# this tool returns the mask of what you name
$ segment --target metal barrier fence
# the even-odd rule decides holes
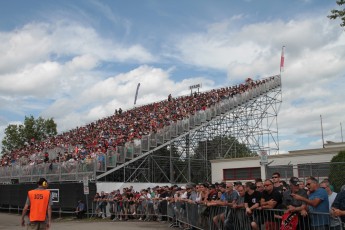
[[[299,214],[293,214],[289,213],[285,215],[286,210],[277,209],[259,210],[253,211],[252,215],[246,214],[245,209],[241,208],[235,209],[228,206],[208,206],[201,204],[177,201],[177,202],[164,199],[162,200],[143,200],[134,202],[130,201],[110,202],[105,203],[99,202],[92,202],[88,210],[84,215],[85,218],[101,218],[116,221],[123,221],[131,219],[146,221],[163,221],[163,223],[171,222],[170,227],[174,227],[182,229],[203,229],[214,230],[218,229],[231,230],[248,230],[252,229],[252,225],[255,223],[259,229],[287,229],[295,229],[290,226],[297,225],[297,229],[307,230],[311,229],[340,230],[344,230],[344,223],[341,223],[340,219],[332,217],[329,213],[309,213],[304,217]],[[74,215],[74,210],[65,210],[58,208],[53,210],[56,216]],[[1,210],[8,209],[9,212],[14,212],[21,213],[22,209],[20,206],[12,207],[0,207]]]
[[[253,221],[257,225],[258,229],[284,229],[288,230],[293,225],[297,225],[297,229],[307,230],[316,228],[334,230],[343,230],[343,225],[339,218],[334,218],[328,213],[309,213],[304,217],[299,214],[289,213],[285,215],[286,210],[276,209],[258,210],[254,211],[252,215],[247,215],[244,208],[240,208],[236,209],[224,206],[207,206],[203,204],[190,203],[186,202],[173,202],[166,200],[145,200],[138,202],[131,202],[127,201],[115,202],[109,202],[103,207],[100,202],[93,202],[90,217],[107,218],[117,221],[132,219],[147,221],[171,221],[170,227],[186,229],[205,229],[214,230],[219,229],[242,230],[252,229]]]
[[[320,229],[343,229],[340,219],[332,217],[329,213],[308,213],[308,215],[304,217],[299,214],[289,213],[285,215],[285,210],[276,209],[258,210],[254,211],[252,215],[247,215],[244,208],[237,209],[221,206],[208,206],[197,204],[176,202],[168,204],[168,216],[175,221],[175,226],[192,229],[234,229],[239,230],[248,229],[252,229],[253,224],[257,224],[258,229],[270,229],[274,230],[285,229],[294,229],[290,227],[295,223],[298,229],[308,230],[317,228]]]

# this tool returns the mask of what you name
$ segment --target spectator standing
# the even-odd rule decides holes
[[[299,184],[300,189],[302,189],[306,191],[307,193],[308,190],[304,182],[305,181],[300,181]]]
[[[266,230],[278,230],[279,228],[279,221],[274,216],[275,212],[271,209],[276,209],[281,206],[282,200],[282,196],[280,192],[276,189],[274,189],[274,186],[272,181],[268,179],[264,181],[264,189],[265,189],[262,193],[262,197],[260,201],[261,208],[265,211],[262,212],[265,223],[265,226]]]
[[[282,205],[284,209],[287,209],[285,213],[296,213],[298,217],[298,226],[297,224],[298,229],[303,230],[308,230],[310,229],[309,224],[309,218],[307,214],[307,206],[305,202],[298,200],[297,200],[293,198],[292,194],[297,194],[307,199],[308,199],[308,197],[307,193],[304,188],[305,187],[301,188],[299,179],[296,177],[291,177],[289,181],[290,185],[290,189],[289,189],[283,193],[283,201]]]
[[[246,213],[249,219],[251,227],[254,230],[258,230],[260,225],[260,221],[257,210],[260,206],[260,202],[261,196],[260,192],[256,191],[256,187],[254,183],[250,182],[246,182],[246,192],[244,198],[244,206],[246,210]]]
[[[256,190],[261,193],[264,191],[264,186],[263,181],[257,181],[256,184]]]
[[[333,210],[331,209],[334,201],[337,195],[337,193],[333,192],[333,191],[330,185],[329,180],[323,180],[320,184],[320,188],[321,188],[325,189],[328,195],[329,203],[329,208],[330,212]],[[341,223],[338,217],[330,216],[330,230],[341,230]]]
[[[232,206],[235,204],[239,196],[237,191],[233,189],[233,183],[230,183],[224,184],[223,183],[219,185],[219,188],[222,193],[222,194],[219,201],[215,201],[216,206],[217,205],[224,206],[228,206],[225,211],[213,217],[213,221],[215,225],[219,228],[219,222],[224,223],[225,217],[231,215]]]
[[[114,190],[108,194],[107,198],[107,202],[109,205],[109,209],[110,217],[111,219],[115,218],[115,207],[114,203],[115,195],[115,190]]]
[[[283,191],[283,185],[281,184],[280,173],[276,172],[272,174],[272,178],[271,178],[275,189],[279,191],[282,195]]]
[[[295,194],[291,194],[293,198],[304,202],[307,204],[309,209],[311,221],[311,229],[316,230],[324,230],[328,229],[329,223],[329,204],[328,195],[325,189],[320,188],[317,179],[313,177],[308,177],[306,186],[308,187],[309,195],[308,199],[299,195]]]
[[[100,212],[99,213],[99,217],[103,218],[104,220],[106,217],[106,211],[107,201],[107,197],[108,193],[107,195],[104,191],[101,191],[101,193],[98,199],[98,208]]]
[[[244,222],[245,224],[244,215],[244,205],[245,189],[243,185],[239,185],[237,188],[238,197],[236,201],[233,205],[233,210],[230,216],[229,214],[224,222],[224,225],[225,229],[234,229],[234,226],[239,226],[239,229],[245,229]]]
[[[332,205],[332,209],[331,213],[333,216],[340,217],[342,222],[343,230],[345,227],[345,190],[342,190],[342,191],[338,193]]]

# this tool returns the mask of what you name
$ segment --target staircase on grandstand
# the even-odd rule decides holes
[[[195,114],[172,123],[153,133],[147,135],[121,146],[117,146],[115,150],[108,149],[102,161],[97,160],[90,161],[66,162],[51,164],[40,164],[33,167],[29,166],[0,167],[0,179],[2,183],[10,183],[15,179],[22,183],[29,182],[36,182],[38,178],[44,176],[51,182],[58,181],[80,181],[84,180],[134,182],[178,182],[188,182],[192,180],[191,174],[201,172],[193,172],[189,159],[195,149],[194,147],[202,141],[214,137],[214,135],[233,135],[252,150],[257,152],[264,151],[269,154],[276,154],[279,150],[277,115],[281,101],[281,79],[279,75],[265,79],[265,83],[223,100],[204,110],[198,110]],[[159,160],[159,156],[152,158],[157,150],[173,145],[180,151],[179,160],[185,162],[183,165],[173,165],[171,158],[166,158]],[[58,147],[48,150],[50,158],[54,158],[60,153],[75,151],[75,145],[68,148]],[[210,173],[208,158],[201,160],[199,169],[205,170],[204,180],[208,178]],[[166,163],[170,161],[170,172],[160,166]],[[157,174],[158,169],[161,179],[155,179],[153,174]]]

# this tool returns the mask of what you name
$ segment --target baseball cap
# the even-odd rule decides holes
[[[296,177],[292,177],[291,176],[290,181],[291,184],[296,186],[299,185],[300,180]]]

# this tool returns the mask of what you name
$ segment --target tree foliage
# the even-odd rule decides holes
[[[239,142],[236,138],[231,136],[229,137],[223,137],[217,136],[210,140],[200,142],[195,152],[194,158],[199,159],[206,153],[207,159],[210,160],[224,158],[236,158],[256,156],[256,153],[251,151],[245,144]]]
[[[329,18],[333,20],[336,20],[334,19],[340,18],[342,22],[340,25],[341,27],[345,27],[345,8],[344,8],[340,10],[335,9],[331,10],[331,15],[328,15],[328,19]],[[345,4],[345,0],[337,0],[336,3],[340,6],[344,5]]]
[[[345,184],[345,172],[344,168],[345,158],[345,151],[340,151],[337,155],[332,158],[330,166],[330,173],[329,178],[331,182],[334,187],[335,191],[340,191],[341,186]]]
[[[2,141],[2,153],[4,153],[17,149],[21,148],[28,144],[30,144],[32,140],[41,141],[49,137],[53,136],[57,134],[57,126],[53,119],[54,118],[44,119],[41,117],[35,119],[32,115],[28,117],[26,115],[23,124],[18,125],[10,124],[5,130],[5,136]]]

